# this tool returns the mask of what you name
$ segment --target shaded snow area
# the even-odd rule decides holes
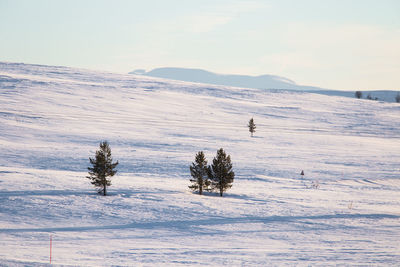
[[[52,236],[52,264],[67,266],[178,266],[182,265],[241,266],[325,266],[330,265],[395,266],[400,264],[400,104],[323,95],[302,92],[268,91],[172,81],[149,77],[98,72],[62,67],[0,63],[0,266],[46,266],[49,262],[49,243]],[[199,196],[188,189],[190,176],[189,167],[198,151],[203,150],[210,163],[221,146],[230,155],[236,175],[232,188],[221,198],[215,192]],[[90,161],[102,140],[109,141],[114,160],[120,161],[117,175],[113,177],[108,197],[99,196],[86,177]],[[246,125],[253,116],[257,129],[252,139]],[[304,179],[299,175],[304,170]]]

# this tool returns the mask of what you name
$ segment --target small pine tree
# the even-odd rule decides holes
[[[355,97],[359,99],[362,97],[362,92],[360,91],[356,91],[355,93]]]
[[[193,184],[188,187],[193,190],[193,191],[198,190],[200,195],[202,195],[203,191],[204,190],[208,190],[208,186],[210,185],[210,181],[208,179],[208,172],[207,161],[203,152],[204,151],[200,151],[195,155],[195,160],[190,167],[191,176],[194,178],[189,180],[193,183]]]
[[[89,158],[92,167],[88,167],[89,174],[86,178],[90,179],[92,184],[96,187],[100,187],[98,192],[101,193],[101,191],[105,197],[107,193],[107,186],[111,186],[111,180],[107,179],[107,177],[113,177],[117,172],[115,169],[118,164],[118,161],[114,163],[112,161],[111,150],[107,141],[105,141],[100,143],[100,149],[96,151],[95,158]]]
[[[209,177],[211,181],[211,185],[212,189],[220,192],[220,196],[223,197],[223,192],[232,187],[232,185],[234,178],[234,172],[232,171],[232,167],[231,160],[229,155],[227,156],[224,150],[221,147],[217,152],[217,154],[213,161],[212,165],[209,168]]]
[[[253,133],[255,132],[256,126],[252,117],[249,121],[248,127],[251,134],[251,137],[253,137]]]
[[[400,103],[400,94],[399,92],[395,98],[396,102],[399,103]]]

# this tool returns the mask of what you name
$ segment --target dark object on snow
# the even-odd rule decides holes
[[[227,156],[224,150],[221,147],[217,152],[217,154],[213,161],[212,165],[209,167],[208,174],[211,181],[212,190],[219,191],[222,198],[223,192],[232,187],[232,185],[234,178],[234,172],[232,171],[232,167],[231,160],[229,155]]]
[[[304,175],[304,171],[302,169],[301,174],[303,177]]]
[[[253,133],[255,132],[256,126],[252,117],[249,121],[248,127],[251,134],[251,137],[253,137]]]
[[[205,158],[203,151],[200,151],[196,154],[195,159],[195,163],[194,161],[190,167],[191,176],[195,179],[190,179],[190,180],[193,184],[188,187],[194,191],[199,189],[199,194],[202,195],[204,188],[204,190],[208,190],[208,186],[210,185],[210,181],[208,179],[208,170],[207,161]]]
[[[369,94],[368,93],[367,99],[370,100],[379,100],[378,97],[373,97]]]
[[[95,159],[89,158],[90,162],[93,167],[88,167],[89,172],[89,176],[86,176],[86,178],[90,179],[92,184],[97,187],[102,188],[97,192],[101,193],[102,192],[105,197],[106,195],[106,187],[111,185],[111,180],[107,179],[107,177],[113,177],[117,172],[114,168],[118,165],[118,161],[114,163],[112,161],[111,150],[107,141],[105,141],[100,143],[100,149],[96,151]]]

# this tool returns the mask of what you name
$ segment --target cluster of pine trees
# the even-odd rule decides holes
[[[207,161],[203,152],[204,151],[200,151],[195,155],[195,160],[190,167],[191,176],[194,178],[190,180],[193,184],[188,187],[196,192],[197,189],[200,195],[205,191],[218,191],[222,198],[224,192],[228,189],[232,187],[233,180],[235,175],[232,169],[232,165],[230,155],[226,155],[225,151],[221,147],[217,152],[217,154],[210,166],[207,165]]]
[[[208,165],[203,151],[199,151],[195,156],[195,160],[190,167],[190,172],[193,179],[189,180],[193,183],[188,187],[194,191],[198,191],[201,196],[204,191],[218,191],[222,198],[224,192],[228,189],[232,187],[233,180],[235,175],[232,169],[232,165],[230,155],[226,155],[225,151],[221,147],[217,152],[217,154],[210,166]],[[253,118],[251,118],[247,126],[252,137],[255,132],[256,126]]]
[[[234,176],[231,160],[229,155],[226,155],[225,151],[222,148],[217,151],[217,155],[210,166],[207,165],[207,161],[203,152],[203,151],[198,152],[195,158],[195,162],[190,167],[190,171],[193,179],[189,180],[193,183],[189,188],[193,190],[198,190],[200,195],[205,191],[218,191],[222,197],[223,196],[223,192],[232,187]],[[111,154],[111,150],[107,141],[105,141],[100,143],[100,149],[96,151],[95,158],[89,158],[92,167],[88,167],[89,174],[86,178],[90,179],[92,184],[96,187],[99,187],[98,192],[106,196],[107,192],[107,187],[111,185],[110,177],[114,176],[118,172],[115,169],[119,162],[113,162]]]
[[[220,148],[211,165],[208,164],[203,151],[199,151],[195,156],[195,160],[190,167],[190,172],[193,179],[189,180],[193,183],[188,187],[194,191],[198,191],[200,195],[205,191],[214,191],[219,192],[220,196],[223,197],[223,192],[232,187],[233,180],[235,175],[232,169],[231,156],[226,154],[222,147]],[[92,167],[88,167],[88,171],[89,175],[85,177],[90,179],[92,184],[96,187],[99,187],[98,192],[103,194],[105,196],[107,193],[107,186],[111,185],[110,177],[114,176],[117,172],[116,168],[119,162],[113,162],[111,154],[111,150],[107,141],[105,141],[100,143],[100,149],[96,151],[95,158],[89,158]],[[256,127],[253,118],[251,118],[248,125],[249,130],[252,137]]]

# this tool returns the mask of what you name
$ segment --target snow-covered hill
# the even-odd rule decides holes
[[[135,75],[124,75],[71,68],[11,63],[0,63],[0,141],[2,152],[0,161],[0,266],[22,266],[43,265],[49,262],[49,237],[53,239],[52,262],[59,265],[116,266],[151,265],[155,266],[204,265],[220,266],[315,265],[396,265],[400,263],[399,239],[400,235],[400,104],[289,91],[276,91],[196,84]],[[210,162],[221,146],[231,156],[236,174],[233,186],[222,199],[213,193],[200,196],[189,191],[189,166],[198,151],[203,150]],[[86,177],[88,157],[93,156],[101,140],[109,140],[115,161],[119,160],[119,173],[114,177],[108,198],[97,195]],[[255,137],[251,138],[246,125],[252,116],[257,126]],[[299,176],[302,169],[305,173],[304,180]]]

